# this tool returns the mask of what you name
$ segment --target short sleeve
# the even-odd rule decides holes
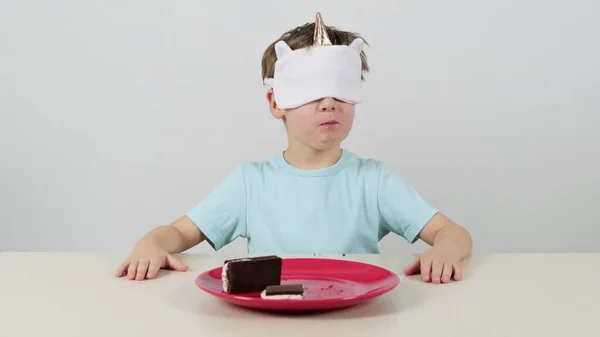
[[[382,165],[380,165],[378,181],[378,205],[380,216],[380,228],[379,233],[380,237],[384,237],[387,233],[392,232],[405,238],[408,242],[413,243],[418,239],[418,235],[430,219],[437,213],[437,209],[424,200],[419,194],[400,177],[389,169]]]
[[[222,181],[204,198],[199,202],[190,210],[186,214],[198,227],[206,237],[210,245],[217,251],[234,240],[239,237],[246,237],[246,221],[245,217],[246,209],[246,202],[245,181],[243,167],[240,165]]]

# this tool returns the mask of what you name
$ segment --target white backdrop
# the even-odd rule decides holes
[[[366,81],[367,100],[357,108],[356,126],[344,147],[360,155],[385,161],[432,203],[472,232],[477,252],[600,251],[600,226],[595,208],[600,201],[600,3],[594,0],[552,1],[533,0],[489,1],[301,1],[93,1],[0,1],[0,251],[129,251],[134,242],[150,229],[179,217],[199,200],[240,161],[266,159],[286,146],[283,125],[271,117],[261,84],[260,63],[263,50],[286,30],[314,19],[316,11],[322,12],[326,24],[361,33],[370,44],[367,52],[372,70]],[[419,252],[425,247],[422,243],[410,246],[397,237],[387,237],[382,244],[383,252]],[[246,241],[238,240],[224,250],[243,253]],[[203,244],[192,251],[211,252],[209,245]]]

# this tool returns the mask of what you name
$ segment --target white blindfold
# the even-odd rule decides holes
[[[265,84],[272,88],[277,106],[282,109],[292,109],[319,99],[330,97],[352,104],[356,104],[362,101],[362,61],[360,56],[364,43],[363,39],[357,38],[349,45],[332,45],[312,46],[296,50],[292,50],[284,41],[280,41],[275,44],[275,50],[277,58],[273,78],[264,79]]]

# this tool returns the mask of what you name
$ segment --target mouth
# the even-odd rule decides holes
[[[322,125],[333,125],[338,124],[338,122],[334,120],[330,120],[328,121],[327,121],[323,123],[319,124]]]

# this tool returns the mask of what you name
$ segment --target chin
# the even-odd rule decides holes
[[[318,150],[323,151],[340,148],[342,140],[338,139],[334,139],[336,140],[325,140],[313,143],[313,147]]]
[[[337,149],[341,146],[340,145],[336,145],[324,146],[320,145],[322,146],[313,146],[314,149],[320,151],[328,151],[333,149]]]

